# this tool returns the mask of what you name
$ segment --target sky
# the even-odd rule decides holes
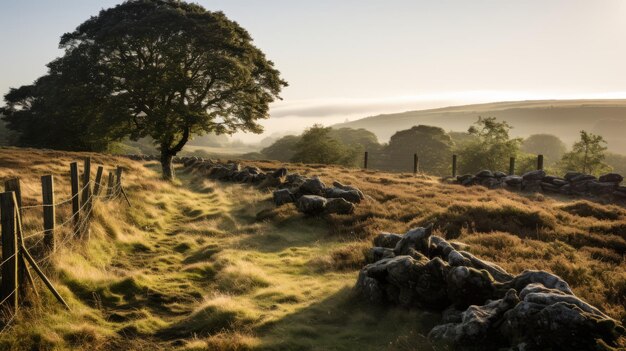
[[[272,105],[270,119],[265,121],[266,133],[261,136],[237,136],[252,142],[273,133],[296,132],[315,123],[330,124],[379,114],[471,103],[537,99],[598,98],[626,98],[626,1],[618,0],[470,0],[327,0],[305,1],[281,0],[198,0],[207,10],[220,10],[248,30],[256,43],[275,64],[289,84],[282,94],[283,100]],[[63,53],[57,48],[60,37],[100,10],[122,2],[111,0],[0,0],[0,94],[4,95],[10,88],[31,83],[46,72],[46,64]]]

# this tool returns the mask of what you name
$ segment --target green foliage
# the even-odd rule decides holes
[[[276,160],[284,162],[288,162],[294,157],[295,151],[296,146],[300,140],[300,136],[291,135],[287,135],[279,139],[269,146],[262,149],[261,152],[265,157],[272,160]]]
[[[277,140],[269,146],[262,149],[261,154],[268,159],[287,162],[295,159],[297,149],[301,151],[297,156],[298,162],[328,163],[328,160],[334,160],[330,163],[353,166],[360,163],[360,155],[365,151],[376,152],[380,150],[381,146],[378,142],[377,137],[372,133],[364,129],[360,129],[342,128],[338,129],[330,128],[324,128],[318,125],[315,125],[300,136],[290,135],[285,136]],[[315,156],[315,152],[307,150],[305,144],[299,144],[308,132],[311,138],[307,142],[317,148],[324,149],[325,156]],[[322,140],[318,142],[312,139],[316,136],[321,136]],[[301,161],[303,160],[316,160],[314,161]]]
[[[325,127],[317,124],[312,127],[307,129],[301,136],[299,141],[295,144],[295,152],[291,160],[294,162],[332,164],[351,166],[357,163],[362,149],[358,146],[347,146],[331,136],[332,127]]]
[[[269,104],[277,98],[282,87],[287,85],[273,65],[258,48],[252,44],[252,39],[246,30],[220,12],[211,12],[198,5],[175,0],[138,0],[125,2],[88,19],[73,32],[64,34],[59,45],[66,54],[51,63],[49,74],[37,81],[35,85],[13,90],[6,99],[8,108],[4,111],[12,129],[23,131],[25,141],[32,142],[46,134],[51,143],[61,135],[70,138],[59,140],[52,146],[92,148],[84,142],[93,140],[104,145],[113,140],[129,137],[134,140],[150,136],[161,151],[164,178],[172,179],[171,157],[180,152],[192,135],[233,133],[237,131],[261,132],[262,128],[256,121],[269,117]],[[40,125],[41,121],[58,128],[50,130]],[[72,129],[70,133],[64,132],[67,127]]]
[[[16,142],[17,136],[12,131],[7,128],[6,123],[2,120],[2,116],[0,114],[0,146],[7,146],[12,145]]]
[[[509,160],[511,156],[518,156],[521,140],[521,138],[509,138],[509,131],[513,128],[506,122],[498,122],[495,117],[479,117],[476,123],[468,129],[468,133],[476,137],[476,140],[468,143],[456,151],[459,156],[459,168],[462,173],[474,173],[483,169],[498,170],[504,171],[508,170]]]
[[[613,169],[613,171],[619,174],[626,175],[626,155],[619,154],[607,152],[605,155],[605,161],[607,165]]]
[[[437,174],[443,174],[447,173],[450,167],[450,161],[452,153],[453,142],[449,135],[442,129],[438,127],[419,125],[406,130],[396,132],[391,138],[389,144],[384,148],[383,153],[380,157],[382,160],[382,168],[397,171],[412,171],[413,167],[413,154],[417,153],[419,157],[420,170],[428,173]]]
[[[356,129],[348,128],[342,128],[336,129],[334,128],[330,130],[329,136],[348,146],[359,146],[363,151],[374,152],[380,151],[381,147],[375,134],[363,128]]]
[[[607,150],[606,143],[602,136],[593,134],[582,130],[580,133],[580,140],[574,144],[572,151],[564,154],[560,162],[560,168],[564,171],[574,171],[598,175],[602,173],[610,171],[611,167],[604,162],[606,157],[605,152]]]
[[[451,138],[457,148],[460,148],[469,143],[473,142],[477,140],[477,137],[467,132],[459,132],[452,131],[448,132],[448,134]]]
[[[556,136],[548,134],[535,134],[524,139],[521,146],[521,150],[527,153],[536,155],[540,154],[544,155],[545,164],[549,165],[558,162],[567,150],[566,144]]]

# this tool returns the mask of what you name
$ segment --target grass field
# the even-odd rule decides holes
[[[133,207],[119,200],[96,205],[89,240],[67,240],[52,257],[46,271],[73,309],[66,312],[40,285],[41,300],[21,309],[11,327],[0,335],[0,350],[250,350],[430,350],[424,336],[441,317],[436,313],[369,306],[358,301],[350,292],[363,261],[363,250],[371,245],[371,237],[381,231],[401,233],[414,226],[434,222],[439,233],[471,245],[470,251],[515,273],[527,268],[544,268],[565,277],[578,295],[624,323],[626,319],[626,269],[623,257],[626,251],[626,210],[620,206],[531,194],[527,195],[442,184],[436,178],[313,165],[287,165],[290,171],[319,176],[328,183],[335,179],[360,187],[370,199],[358,206],[355,215],[307,219],[290,206],[273,209],[270,192],[246,185],[217,182],[179,170],[176,184],[160,181],[156,162],[139,163],[122,158],[92,154],[92,164],[126,167],[124,183]],[[78,160],[86,154],[0,148],[0,182],[17,175],[22,179],[25,205],[40,202],[39,176],[48,173],[55,174],[58,199],[69,197],[69,162]],[[41,229],[39,213],[24,213],[25,232]],[[277,162],[255,162],[262,168],[279,167]],[[69,209],[60,209],[59,216],[69,216]]]

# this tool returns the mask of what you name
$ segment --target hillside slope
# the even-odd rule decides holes
[[[436,178],[316,165],[288,164],[290,172],[320,176],[324,182],[339,181],[357,186],[369,197],[353,214],[313,218],[301,215],[290,205],[274,209],[270,191],[245,184],[224,183],[206,178],[201,172],[179,169],[179,182],[175,185],[160,181],[156,162],[136,162],[121,158],[92,154],[93,163],[126,167],[124,180],[133,208],[120,201],[97,205],[89,240],[62,245],[46,269],[73,310],[67,313],[41,288],[43,302],[22,310],[12,326],[0,334],[0,350],[329,350],[430,350],[424,336],[441,318],[435,313],[397,308],[381,308],[357,302],[351,292],[372,236],[382,231],[402,233],[415,226],[433,222],[439,234],[465,242],[473,253],[497,263],[514,274],[528,268],[546,269],[565,277],[578,295],[617,319],[625,321],[626,269],[623,258],[626,251],[626,211],[623,207],[570,199],[441,184]],[[50,171],[58,177],[59,194],[65,192],[68,164],[86,154],[0,148],[0,182],[17,175],[23,178],[25,203],[35,203],[39,197],[38,177]],[[30,214],[26,231],[38,229],[37,214]],[[278,163],[261,161],[253,163],[263,169],[277,169]]]
[[[622,132],[626,126],[626,100],[542,100],[533,101],[501,102],[440,108],[374,116],[336,125],[334,127],[364,128],[373,132],[382,140],[388,140],[396,131],[406,129],[419,124],[424,124],[438,126],[447,130],[464,131],[480,116],[493,116],[501,120],[507,120],[514,128],[512,133],[516,136],[525,136],[538,133],[550,133],[558,136],[569,144],[578,138],[578,132],[582,129],[599,133],[609,140],[609,147],[611,151],[626,153],[626,140]]]

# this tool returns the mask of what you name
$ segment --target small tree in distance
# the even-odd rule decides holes
[[[518,154],[521,142],[520,138],[510,138],[509,131],[513,128],[506,121],[498,122],[495,117],[479,117],[475,125],[468,128],[468,133],[476,138],[476,139],[465,144],[458,150],[459,158],[459,168],[464,173],[473,173],[483,169],[496,170],[507,170],[510,157]]]
[[[593,134],[582,130],[580,133],[580,140],[573,145],[572,151],[565,153],[560,162],[560,168],[566,171],[574,171],[598,175],[604,172],[609,172],[612,168],[604,162],[606,156],[605,153],[607,149],[606,142],[602,136]]]
[[[360,147],[349,147],[331,136],[332,127],[324,127],[318,123],[309,128],[300,136],[300,140],[295,144],[295,152],[290,161],[297,162],[307,163],[336,164],[350,166],[354,166],[360,154]]]

